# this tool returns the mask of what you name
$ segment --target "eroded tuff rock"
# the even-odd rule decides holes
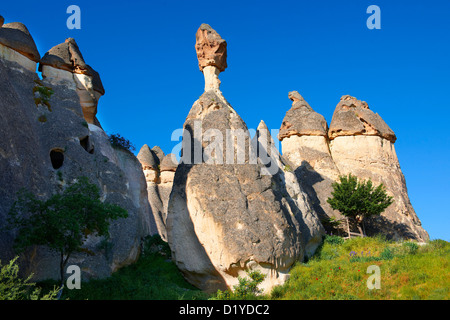
[[[339,212],[332,209],[326,200],[331,196],[332,188],[331,184],[338,179],[339,175],[346,175],[350,173],[361,179],[370,179],[376,184],[382,183],[386,186],[388,193],[394,197],[394,202],[380,217],[368,219],[365,223],[367,234],[385,233],[389,238],[400,239],[405,238],[423,241],[428,240],[428,235],[421,225],[408,197],[405,180],[400,168],[394,146],[396,138],[395,134],[378,114],[371,111],[366,103],[348,95],[342,97],[335,110],[332,121],[328,131],[324,117],[314,112],[311,108],[297,92],[290,92],[289,97],[293,102],[292,108],[287,112],[280,129],[279,138],[282,144],[283,157],[291,163],[301,185],[308,194],[316,211],[321,219],[338,218],[343,218]]]
[[[177,169],[177,163],[174,155],[171,154],[165,155],[159,146],[156,146],[151,149],[145,144],[140,150],[137,157],[141,164],[146,178],[148,198],[153,214],[159,234],[163,240],[167,241],[166,221],[167,215],[167,210],[170,194],[172,190],[173,181],[176,169]]]
[[[331,156],[328,143],[328,127],[325,118],[313,110],[297,91],[289,92],[288,98],[293,101],[291,109],[287,111],[282,123],[278,137],[281,141],[283,153],[283,157],[290,162],[299,182],[308,194],[315,209],[321,219],[326,219],[330,217],[340,217],[339,213],[333,210],[326,201],[330,195],[332,190],[331,185],[339,176],[339,171],[334,162]]]
[[[40,81],[35,71],[31,71],[13,61],[0,57],[0,90],[2,94],[0,105],[2,112],[0,119],[0,171],[0,229],[4,226],[9,209],[16,199],[17,191],[24,188],[44,199],[61,190],[79,177],[85,176],[100,188],[102,201],[119,205],[128,211],[128,218],[114,221],[111,226],[109,239],[89,236],[83,248],[87,251],[76,253],[71,257],[70,263],[80,266],[82,280],[109,276],[120,267],[135,262],[139,256],[142,238],[156,232],[146,192],[145,178],[142,172],[141,166],[134,155],[126,151],[112,148],[105,132],[99,127],[85,122],[79,96],[74,86],[47,78]],[[35,280],[59,277],[59,256],[44,247],[33,247],[20,257],[21,272],[27,275],[33,272]],[[14,233],[2,232],[0,236],[0,259],[7,262],[16,255],[13,246]],[[35,103],[34,89],[37,83],[54,91],[49,100],[50,108]]]
[[[196,36],[196,42],[195,47],[199,64],[200,71],[203,72],[205,67],[209,66],[213,66],[217,68],[222,72],[227,68],[227,44],[225,40],[221,38],[219,34],[207,24],[202,24],[197,31]]]
[[[25,69],[35,73],[37,63],[40,59],[40,55],[38,51],[35,43],[30,33],[24,24],[17,22],[3,24],[4,20],[2,16],[0,19],[0,57],[5,60],[17,63],[21,68],[18,70]]]
[[[68,82],[68,86],[75,87],[78,94],[83,111],[84,117],[87,122],[93,124],[99,124],[96,118],[98,101],[105,92],[100,76],[93,68],[86,64],[79,48],[76,42],[73,38],[68,38],[62,43],[50,49],[40,61],[39,68],[44,78],[48,78],[50,82]]]
[[[365,101],[361,101],[349,95],[343,95],[335,110],[328,134],[330,139],[331,140],[339,136],[354,136],[358,135],[375,136],[379,136],[394,143],[396,140],[395,134],[378,114],[371,111]]]
[[[293,135],[302,136],[304,135],[309,136],[327,136],[328,126],[324,117],[314,111],[310,106],[297,91],[291,91],[288,96],[293,102],[290,110],[288,110],[280,128],[279,139],[282,140]]]
[[[337,106],[331,122],[329,136],[331,140],[330,147],[332,157],[341,174],[353,174],[362,179],[370,179],[376,184],[384,183],[388,193],[394,197],[394,203],[384,211],[380,217],[373,218],[365,224],[369,231],[375,233],[381,231],[390,237],[396,239],[408,238],[423,241],[428,240],[429,236],[425,230],[421,227],[421,223],[412,206],[408,196],[405,179],[400,167],[394,145],[396,138],[395,134],[382,119],[379,115],[372,112],[366,103],[349,96],[343,96]]]
[[[287,277],[289,269],[295,261],[303,259],[305,255],[305,239],[299,222],[295,217],[302,214],[300,207],[293,211],[291,197],[285,190],[282,177],[278,175],[267,175],[266,166],[255,161],[251,140],[246,124],[226,100],[218,88],[219,82],[216,87],[205,85],[205,91],[193,105],[185,121],[181,161],[175,173],[173,187],[169,202],[167,221],[167,234],[174,260],[189,282],[209,292],[230,287],[237,283],[239,275],[245,275],[245,270],[257,269],[268,275],[262,286],[268,291],[273,285],[283,283]],[[199,62],[201,66],[203,55],[199,53]],[[233,134],[239,138],[228,138]],[[209,79],[205,75],[205,83]]]
[[[30,33],[24,24],[17,22],[11,22],[13,23],[3,24],[0,30],[0,43],[18,52],[27,57],[34,62],[38,62],[40,59],[40,55],[38,51],[35,43]]]
[[[290,215],[295,217],[302,238],[302,242],[305,248],[305,256],[310,257],[321,243],[325,230],[319,220],[319,216],[307,192],[300,182],[295,171],[293,170],[294,166],[291,162],[280,154],[267,126],[262,119],[257,128],[255,137],[253,139],[252,144],[258,151],[258,159],[266,168],[268,173],[273,175],[278,182],[273,186],[279,188],[277,191],[283,195],[289,205],[286,208],[290,211]],[[276,170],[272,169],[276,166]]]

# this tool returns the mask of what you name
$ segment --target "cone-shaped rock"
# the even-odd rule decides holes
[[[350,173],[361,179],[371,179],[376,185],[383,183],[386,187],[388,194],[394,197],[394,203],[389,207],[378,217],[374,217],[365,222],[367,232],[372,233],[382,232],[390,238],[399,239],[407,238],[422,241],[426,241],[429,237],[426,231],[422,228],[421,223],[412,206],[407,191],[406,182],[397,157],[394,145],[396,138],[394,133],[378,114],[373,113],[366,103],[349,96],[343,96],[338,104],[334,113],[329,132],[331,155],[341,174],[346,175]]]
[[[335,181],[339,175],[339,171],[334,163],[329,150],[327,124],[325,118],[313,110],[310,106],[297,91],[292,91],[288,96],[292,103],[291,109],[287,111],[282,123],[278,137],[281,141],[283,153],[283,158],[289,161],[303,189],[309,196],[313,204],[315,210],[319,215],[321,219],[327,219],[330,217],[338,217],[339,213],[333,210],[326,201],[332,192],[331,183]]]
[[[331,140],[339,136],[351,136],[362,135],[379,136],[392,142],[396,142],[396,138],[395,134],[378,114],[370,110],[366,102],[359,100],[354,97],[348,95],[344,95],[336,107],[328,133]]]
[[[137,158],[140,162],[143,167],[144,170],[148,169],[152,169],[156,170],[158,168],[159,160],[156,155],[149,147],[146,143],[141,148],[137,156]]]
[[[288,110],[280,128],[279,139],[282,140],[287,137],[294,135],[300,136],[304,135],[311,136],[327,136],[327,124],[325,118],[321,115],[313,111],[313,110],[310,106],[297,91],[291,91],[288,96],[293,101],[292,108]]]
[[[205,85],[205,91],[192,107],[185,121],[181,161],[175,174],[174,186],[170,197],[167,220],[167,233],[174,260],[189,282],[205,290],[214,291],[238,284],[238,276],[245,276],[245,270],[257,269],[268,275],[261,287],[268,291],[273,285],[283,283],[291,266],[295,261],[304,257],[305,249],[298,221],[292,218],[288,200],[282,192],[281,181],[277,175],[266,174],[267,166],[259,164],[251,146],[250,135],[245,123],[223,96],[216,81],[213,86]],[[200,67],[211,46],[196,46]],[[220,66],[214,64],[203,68],[204,75],[208,68],[219,70]],[[203,24],[198,32],[210,32]],[[205,84],[210,80],[205,74]],[[223,60],[220,65],[226,65]],[[215,76],[220,72],[214,71]]]
[[[98,119],[96,118],[98,101],[105,91],[99,75],[93,68],[86,64],[79,48],[76,42],[73,38],[68,38],[62,43],[50,49],[41,60],[39,66],[39,71],[41,71],[44,78],[55,84],[59,84],[63,83],[68,88],[75,89],[79,97],[85,120],[89,123],[99,125]]]

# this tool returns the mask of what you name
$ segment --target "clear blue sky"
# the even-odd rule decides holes
[[[144,144],[160,145],[167,154],[178,142],[170,141],[172,131],[181,127],[193,103],[203,92],[203,77],[198,68],[194,46],[196,29],[203,23],[209,23],[228,43],[228,69],[220,75],[222,92],[250,128],[255,128],[262,118],[270,129],[278,129],[291,103],[287,96],[290,90],[298,90],[313,108],[330,122],[335,107],[342,95],[349,94],[367,102],[372,110],[379,113],[397,135],[396,149],[412,203],[430,237],[450,240],[449,177],[450,139],[448,121],[450,114],[450,0],[415,1],[411,0],[303,1],[195,1],[191,0],[177,1],[108,1],[54,0],[50,1],[2,1],[0,12],[8,22],[19,21],[27,25],[35,40],[41,55],[70,36],[76,39],[87,63],[100,73],[106,92],[99,102],[98,117],[107,133],[119,133],[129,139],[138,149]],[[373,4],[381,8],[381,30],[370,30],[366,27],[367,7]],[[81,30],[68,30],[66,8],[73,3],[81,8]]]

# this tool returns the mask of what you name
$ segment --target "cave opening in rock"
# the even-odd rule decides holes
[[[64,160],[64,154],[62,150],[60,149],[54,149],[50,151],[50,157],[53,169],[58,169],[63,166]]]
[[[80,144],[87,153],[93,154],[94,153],[94,149],[93,145],[90,141],[89,135],[85,137],[80,139]]]

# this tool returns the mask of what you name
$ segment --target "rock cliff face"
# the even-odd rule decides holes
[[[85,113],[88,95],[94,106],[103,92],[99,75],[85,64],[74,40],[70,39],[45,55],[41,64],[43,79],[39,79],[35,69],[40,57],[30,33],[21,23],[4,24],[0,31],[0,107],[2,111],[0,118],[0,173],[0,228],[4,226],[7,213],[15,200],[17,191],[22,188],[26,188],[43,199],[47,198],[81,176],[85,176],[100,188],[103,201],[119,205],[128,211],[129,217],[115,221],[111,226],[109,239],[89,237],[84,248],[94,254],[76,253],[69,262],[80,266],[84,280],[94,277],[106,277],[119,268],[136,260],[140,252],[141,239],[147,235],[154,234],[156,229],[147,197],[145,178],[140,164],[131,152],[112,148],[106,135],[95,118],[95,112]],[[22,256],[21,265],[26,267],[21,271],[27,274],[33,271],[36,280],[58,277],[59,258],[43,247],[34,247]],[[14,257],[15,253],[12,247],[14,233],[1,232],[0,237],[0,260],[6,261]],[[44,98],[39,92],[47,92],[51,89],[55,93]],[[61,54],[66,48],[70,53]],[[86,66],[80,74],[81,66]]]
[[[324,117],[313,110],[310,106],[296,90],[289,93],[289,99],[293,101],[291,109],[287,111],[280,128],[279,137],[282,145],[283,157],[292,163],[294,171],[297,177],[299,182],[308,194],[316,211],[321,219],[325,219],[329,217],[339,217],[339,213],[334,211],[326,201],[331,194],[332,189],[331,185],[339,176],[339,171],[332,158],[329,147],[328,140],[328,126]]]
[[[367,225],[369,232],[377,232],[381,231],[393,239],[400,239],[405,238],[423,241],[428,240],[428,234],[423,228],[412,206],[408,196],[405,179],[399,164],[394,145],[396,138],[394,133],[379,115],[370,110],[366,102],[358,100],[353,97],[347,95],[342,97],[335,110],[330,126],[329,134],[331,155],[341,174],[353,174],[362,179],[370,179],[376,184],[383,183],[390,195],[394,197],[394,203],[383,212],[380,217],[373,217]]]
[[[293,102],[292,108],[287,112],[280,129],[279,138],[282,142],[283,156],[293,164],[298,178],[313,201],[314,207],[322,219],[343,217],[338,212],[332,209],[326,201],[331,195],[332,188],[331,184],[341,175],[352,174],[361,179],[370,179],[376,184],[382,183],[386,186],[388,193],[394,197],[394,203],[379,217],[375,217],[366,222],[366,227],[369,234],[381,232],[391,238],[398,239],[406,238],[424,241],[428,239],[428,235],[421,225],[408,197],[405,180],[400,167],[395,151],[394,144],[396,137],[394,133],[378,114],[373,113],[365,102],[347,95],[342,97],[335,110],[329,130],[324,117],[314,112],[297,92],[290,92],[289,97]]]
[[[278,167],[275,175],[268,175],[263,173],[265,166],[251,160],[253,156],[250,137],[246,124],[226,100],[219,89],[217,79],[211,79],[205,69],[211,67],[211,73],[218,75],[221,70],[215,65],[210,65],[203,69],[205,76],[205,91],[192,107],[185,121],[182,151],[182,160],[176,171],[173,188],[169,202],[167,221],[167,237],[176,263],[189,281],[200,288],[210,292],[237,284],[237,275],[245,275],[245,269],[259,269],[268,276],[261,286],[267,290],[285,280],[289,269],[295,261],[305,256],[305,241],[315,242],[310,238],[320,239],[320,224],[311,208],[298,196],[297,201],[305,205],[299,208],[288,193]],[[310,230],[313,234],[303,234],[304,221],[303,216],[309,214],[316,228]],[[206,30],[212,34],[217,35],[209,26],[202,25],[196,35]],[[215,52],[209,60],[215,61],[227,53]],[[202,57],[208,55],[199,51],[201,38],[197,37],[197,56]],[[231,133],[237,134],[237,139],[229,138]],[[219,43],[223,43],[220,39],[214,38]],[[200,66],[203,61],[199,58]]]

